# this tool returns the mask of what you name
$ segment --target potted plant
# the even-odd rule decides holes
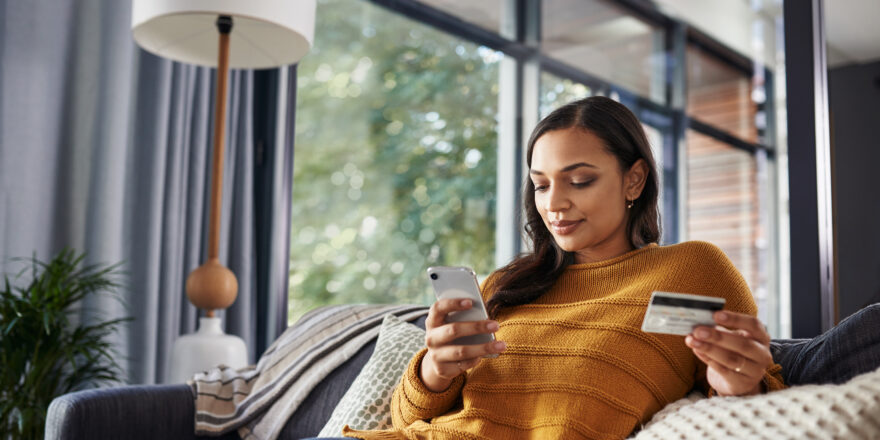
[[[66,248],[46,263],[34,257],[28,260],[31,264],[11,280],[5,274],[0,299],[0,401],[0,431],[3,437],[20,438],[43,438],[47,407],[55,396],[106,383],[120,382],[121,369],[115,360],[114,352],[107,336],[115,332],[118,325],[131,318],[116,319],[95,323],[82,315],[82,300],[92,295],[105,294],[118,298],[113,290],[117,288],[117,266],[83,265],[84,256]],[[31,274],[28,281],[21,279],[27,271]]]

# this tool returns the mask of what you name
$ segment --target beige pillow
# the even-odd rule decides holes
[[[808,385],[798,386],[762,395],[743,397],[724,397],[702,398],[694,394],[668,405],[656,414],[644,428],[633,437],[637,440],[672,439],[729,439],[733,438],[754,439],[880,439],[880,369],[857,376],[844,384]]]
[[[344,425],[348,425],[352,428],[361,430],[382,429],[391,427],[391,417],[390,404],[393,391],[399,382],[412,357],[424,346],[425,331],[418,327],[402,320],[393,315],[387,315],[383,321],[374,351],[372,355],[334,410],[318,437],[340,437]]]

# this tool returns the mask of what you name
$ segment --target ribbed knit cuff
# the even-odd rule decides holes
[[[357,430],[351,429],[347,424],[343,428],[343,436],[346,437],[358,439],[383,440],[406,440],[406,435],[400,431],[387,430],[377,431],[379,430],[367,431]]]
[[[403,377],[401,385],[404,398],[408,404],[406,409],[419,419],[426,420],[448,411],[459,397],[464,384],[465,374],[461,374],[455,378],[447,390],[437,393],[426,388],[419,375],[422,360],[427,352],[427,348],[422,348],[411,361]]]
[[[782,367],[780,364],[774,364],[766,370],[762,382],[764,392],[768,392],[780,390],[787,388],[781,375]]]

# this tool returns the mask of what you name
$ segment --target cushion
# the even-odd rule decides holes
[[[797,386],[767,394],[744,397],[721,397],[705,398],[697,392],[668,405],[655,415],[645,428],[635,435],[636,440],[673,439],[721,439],[738,438],[761,439],[788,439],[821,438],[872,439],[880,438],[880,369],[853,378],[844,384],[808,385]]]
[[[303,438],[316,436],[327,422],[333,411],[371,356],[375,348],[376,339],[361,348],[354,356],[332,372],[318,385],[311,392],[287,422],[279,437],[279,440],[298,440]],[[411,322],[424,330],[426,316],[422,316]]]
[[[332,413],[329,419],[320,433],[318,437],[339,437],[345,424],[355,429],[382,429],[391,427],[391,417],[390,404],[392,394],[412,358],[424,345],[425,331],[392,315],[384,317],[374,352]]]

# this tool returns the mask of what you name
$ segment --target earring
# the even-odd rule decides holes
[[[634,201],[635,200],[627,200],[628,204],[627,205],[627,209],[631,209],[633,207]]]

